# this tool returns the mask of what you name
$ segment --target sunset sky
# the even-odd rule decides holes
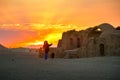
[[[61,38],[62,32],[73,29],[79,30],[84,29],[98,25],[102,23],[109,23],[114,26],[116,27],[120,25],[120,0],[0,0],[0,44],[2,44],[9,48],[18,47],[26,47],[32,45],[38,45],[42,44],[44,40],[48,40],[49,42],[54,44],[54,46],[56,46],[59,39]]]

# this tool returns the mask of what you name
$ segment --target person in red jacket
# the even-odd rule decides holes
[[[49,59],[48,58],[49,47],[53,44],[48,44],[48,41],[44,41],[44,43],[43,47],[45,55],[44,56],[45,60]]]

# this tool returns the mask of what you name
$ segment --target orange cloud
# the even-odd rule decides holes
[[[51,44],[52,42],[54,46],[56,46],[59,39],[61,39],[62,33],[65,31],[73,29],[80,29],[80,27],[79,26],[71,25],[73,24],[69,25],[55,24],[57,25],[48,24],[48,25],[35,23],[32,23],[28,24],[2,24],[0,28],[1,30],[5,30],[4,32],[6,31],[6,33],[2,33],[4,34],[2,35],[9,39],[8,35],[9,36],[12,38],[10,38],[12,41],[8,43],[8,40],[6,43],[6,40],[1,41],[6,44],[4,45],[7,45],[7,47],[16,47],[23,46],[23,47],[31,45],[35,45],[41,43],[45,40],[48,40]],[[13,38],[11,37],[12,35],[13,37]],[[14,33],[14,37],[13,35]]]
[[[104,22],[107,22],[113,25],[113,26],[117,26],[119,25],[120,17],[119,15],[120,11],[120,7],[119,5],[120,1],[118,0],[0,0],[0,42],[4,44],[8,47],[13,47],[26,46],[30,44],[38,44],[44,41],[44,40],[48,40],[56,45],[57,44],[57,40],[62,37],[61,36],[62,32],[72,29],[81,30],[79,29],[84,29],[88,27],[94,26],[100,24]]]

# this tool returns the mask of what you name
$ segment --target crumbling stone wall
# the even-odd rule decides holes
[[[59,56],[63,56],[63,57],[67,54],[63,53],[67,50],[73,50],[77,48],[79,48],[78,51],[78,55],[75,57],[85,57],[102,56],[119,55],[120,55],[120,30],[116,30],[112,25],[105,23],[94,27],[79,31],[71,30],[63,33],[62,38],[59,42],[58,44],[59,44],[57,48]],[[67,55],[69,54],[68,52]]]

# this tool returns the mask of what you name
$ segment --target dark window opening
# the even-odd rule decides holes
[[[100,49],[100,55],[102,56],[106,55],[104,53],[104,44],[101,44],[99,45]]]
[[[77,38],[77,48],[81,47],[80,46],[80,38]]]

